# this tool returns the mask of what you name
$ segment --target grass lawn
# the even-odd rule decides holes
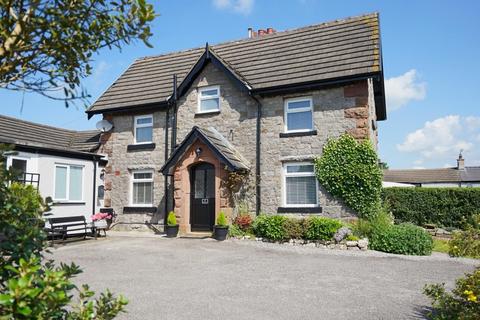
[[[433,240],[434,244],[433,251],[437,252],[448,253],[449,248],[448,241],[450,240],[435,238]]]

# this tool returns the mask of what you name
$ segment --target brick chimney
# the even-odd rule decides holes
[[[457,169],[460,170],[464,170],[465,168],[465,166],[464,159],[462,155],[462,151],[460,151],[457,161]]]
[[[248,27],[248,38],[254,38],[262,36],[269,34],[273,34],[277,31],[276,30],[270,27],[265,30],[266,29],[258,29],[258,32],[253,30],[254,29],[250,27],[249,29]]]

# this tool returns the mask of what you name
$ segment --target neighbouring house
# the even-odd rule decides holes
[[[100,177],[103,163],[100,155],[96,153],[99,143],[100,131],[73,131],[34,123],[0,115],[0,143],[10,145],[13,149],[6,152],[6,164],[8,168],[12,167],[17,175],[16,181],[25,184],[30,184],[37,188],[43,198],[51,197],[53,201],[52,211],[44,214],[50,217],[63,217],[84,215],[88,220],[102,205],[102,196],[97,189],[102,193],[103,183]]]
[[[404,185],[423,187],[480,187],[480,166],[473,166],[471,167],[465,166],[465,160],[460,152],[456,167],[431,169],[417,169],[395,170],[384,170],[384,183],[394,183],[389,186],[406,186]]]
[[[211,230],[217,215],[222,211],[231,216],[240,210],[258,213],[315,214],[339,218],[350,217],[355,214],[330,196],[318,182],[314,174],[313,159],[320,155],[327,140],[347,132],[359,140],[368,139],[377,145],[377,121],[386,120],[384,86],[378,13],[374,13],[282,32],[270,28],[256,32],[250,29],[248,38],[230,42],[161,55],[137,59],[98,99],[87,111],[89,117],[100,113],[114,128],[102,134],[99,152],[108,155],[108,163],[105,168],[105,206],[113,208],[117,213],[116,228],[133,229],[147,228],[162,230],[166,211],[175,210],[182,232]]]

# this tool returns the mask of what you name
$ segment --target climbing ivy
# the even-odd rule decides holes
[[[357,142],[350,134],[345,134],[336,139],[329,139],[324,147],[322,156],[315,160],[315,172],[319,181],[324,188],[333,195],[342,199],[346,205],[358,213],[361,217],[369,219],[375,216],[378,211],[381,202],[382,178],[382,171],[378,165],[378,158],[375,150],[369,141]]]

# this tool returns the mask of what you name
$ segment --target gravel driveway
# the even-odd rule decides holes
[[[429,301],[421,294],[425,283],[444,282],[451,287],[457,277],[472,270],[477,262],[469,259],[454,259],[442,254],[435,254],[429,257],[406,257],[373,252],[351,252],[313,248],[289,247],[252,241],[238,241],[232,240],[221,242],[209,239],[168,239],[157,236],[131,237],[117,235],[104,239],[72,243],[52,250],[56,261],[73,261],[81,266],[85,272],[77,277],[78,284],[87,283],[95,290],[111,289],[116,293],[122,293],[129,299],[128,312],[120,319],[401,319],[422,318],[422,312]]]

